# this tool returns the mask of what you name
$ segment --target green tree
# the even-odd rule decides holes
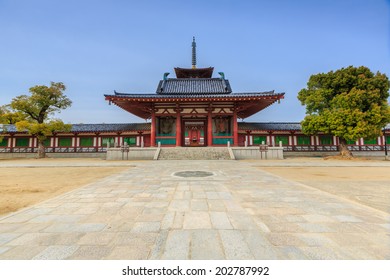
[[[14,124],[19,121],[23,120],[27,118],[27,116],[25,113],[21,112],[14,111],[10,106],[11,105],[2,105],[4,106],[0,106],[0,124]]]
[[[349,67],[326,73],[315,74],[310,77],[306,88],[299,91],[298,98],[302,104],[306,106],[306,116],[302,122],[302,128],[304,133],[309,134],[316,134],[320,132],[334,135],[339,137],[339,145],[340,155],[346,157],[351,157],[352,153],[348,150],[347,141],[355,141],[360,138],[372,138],[377,137],[382,134],[382,129],[386,124],[390,122],[390,109],[387,100],[389,96],[389,80],[387,76],[378,72],[375,74],[366,67],[362,66],[358,67],[349,66]]]
[[[17,122],[26,118],[25,114],[21,112],[17,112],[13,111],[10,105],[2,105],[4,106],[0,106],[0,142],[2,141],[6,132],[7,127],[3,125],[5,124],[6,125],[10,124],[14,124]]]
[[[63,92],[66,88],[64,84],[60,82],[59,83],[51,82],[50,87],[43,85],[38,85],[30,88],[29,90],[31,94],[30,96],[24,95],[20,95],[13,99],[10,105],[13,110],[26,114],[27,117],[23,120],[16,122],[15,125],[18,131],[26,131],[38,139],[38,157],[41,158],[45,157],[44,140],[56,131],[70,131],[72,125],[64,124],[60,119],[49,119],[53,114],[69,107],[72,103],[71,101]]]

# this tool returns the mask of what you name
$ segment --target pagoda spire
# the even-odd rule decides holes
[[[192,47],[192,67],[190,68],[181,68],[177,67],[173,68],[175,69],[176,76],[178,79],[187,78],[211,78],[213,73],[214,68],[213,67],[203,68],[197,68],[196,63],[196,47],[195,36],[193,36]]]
[[[195,38],[193,35],[192,48],[192,69],[196,69],[196,45]]]

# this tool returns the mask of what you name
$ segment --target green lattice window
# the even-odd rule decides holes
[[[282,143],[283,146],[287,146],[289,143],[288,136],[282,135],[279,135],[275,136],[275,145],[277,145],[278,147],[279,143],[279,142],[283,142]]]
[[[0,147],[7,147],[8,145],[8,139],[9,138],[5,137],[0,141]]]
[[[58,142],[58,146],[61,147],[68,147],[72,146],[72,138],[70,137],[61,137],[63,138],[59,138]]]
[[[29,145],[29,138],[16,138],[16,142],[15,146],[18,147],[28,147]]]
[[[43,141],[43,145],[46,147],[50,147],[51,145],[51,140],[52,139],[48,138]]]
[[[110,147],[111,146],[114,146],[115,142],[115,138],[113,137],[103,137],[102,140],[102,146],[105,147],[106,147],[109,142]]]
[[[377,143],[377,138],[373,138],[375,139],[364,139],[364,144],[367,145],[376,145]]]
[[[319,137],[320,143],[320,145],[332,145],[332,136],[324,135],[323,135]]]
[[[161,137],[162,136],[163,137],[176,136],[176,133],[159,133],[155,136],[160,136]]]
[[[297,144],[300,145],[309,145],[311,144],[311,140],[310,138],[312,137],[308,136],[297,136]]]
[[[156,139],[156,146],[160,141],[161,145],[175,145],[176,143],[176,139],[174,138],[164,138],[160,139]]]
[[[347,144],[350,145],[356,145],[356,141],[352,140],[347,140]]]
[[[263,143],[264,141],[264,144],[267,144],[267,138],[266,136],[262,136],[254,135],[253,138],[253,145],[259,145]]]
[[[213,138],[213,144],[218,145],[227,145],[228,141],[230,141],[230,145],[233,145],[233,139],[231,138]]]
[[[232,136],[232,133],[228,132],[224,133],[220,132],[216,133],[213,133],[213,136]]]
[[[386,144],[389,145],[390,145],[390,136],[386,136]]]
[[[92,147],[93,145],[93,137],[83,137],[81,138],[80,139],[80,146],[83,147]]]
[[[135,146],[136,144],[136,137],[125,137],[124,139],[124,143],[126,143],[130,146]]]

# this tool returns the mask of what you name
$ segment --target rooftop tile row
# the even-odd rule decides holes
[[[201,94],[203,95],[197,94],[182,94],[184,93],[176,94],[142,94],[122,93],[114,91],[115,95],[104,95],[107,97],[111,97],[134,98],[148,98],[152,99],[171,98],[197,98],[201,97],[202,98],[224,98],[247,97],[257,97],[262,96],[266,97],[269,96],[284,95],[284,93],[275,93],[274,91],[258,92],[239,93],[223,94]]]
[[[133,131],[148,131],[152,128],[150,123],[118,123],[116,124],[72,124],[71,133],[92,132],[110,132]],[[265,131],[301,131],[301,124],[298,122],[238,122],[238,130]],[[0,125],[0,131],[13,133],[17,132],[15,125]],[[385,128],[386,131],[390,131],[390,123]]]
[[[72,124],[71,132],[73,133],[86,132],[108,132],[129,131],[141,131],[150,130],[150,126],[151,127],[150,123],[125,123],[121,124],[117,123],[119,124]],[[13,133],[17,132],[15,125],[4,125],[4,131],[5,131]]]
[[[161,94],[216,94],[228,94],[232,92],[229,81],[224,79],[218,78],[196,78],[198,79],[191,78],[186,79],[168,79],[160,81],[157,88],[156,93]]]

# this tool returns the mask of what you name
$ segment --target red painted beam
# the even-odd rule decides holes
[[[155,146],[155,140],[156,130],[156,126],[155,113],[153,109],[152,108],[151,117],[151,141],[150,146],[153,147]]]

